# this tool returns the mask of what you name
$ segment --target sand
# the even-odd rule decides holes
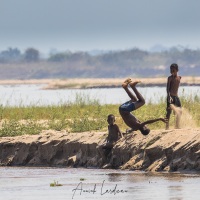
[[[121,87],[122,82],[128,77],[124,77],[126,78],[88,78],[82,79],[84,78],[78,79],[79,78],[69,79],[40,79],[20,80],[0,80],[0,85],[7,85],[26,84],[44,84],[46,85],[42,88],[45,89],[49,89],[70,88],[85,88],[106,87]],[[140,86],[166,86],[167,78],[168,77],[155,77],[153,78],[137,78],[142,81],[141,82]],[[200,85],[200,77],[182,77],[181,81],[181,85]]]
[[[136,132],[126,135],[124,138],[120,139],[113,149],[112,154],[112,158],[115,158],[114,167],[118,169],[150,171],[155,172],[172,172],[176,171],[183,172],[198,172],[200,169],[200,128],[181,128],[183,129],[159,130],[152,130],[148,136],[143,136],[140,132]],[[40,132],[41,134],[32,136],[28,135],[13,137],[6,137],[0,138],[0,166],[40,166],[45,167],[49,166],[76,167],[101,168],[101,159],[98,154],[96,149],[97,145],[102,144],[107,134],[106,132],[95,132],[73,133],[68,133],[64,131],[59,131],[48,130]]]

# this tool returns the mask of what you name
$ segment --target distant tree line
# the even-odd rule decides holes
[[[0,52],[0,63],[4,63],[19,62],[35,62],[39,61],[40,57],[40,52],[37,50],[33,48],[27,48],[24,53],[20,53],[22,52],[17,48],[7,48],[9,49]]]
[[[39,50],[32,48],[28,48],[22,53],[18,48],[9,48],[6,50],[0,52],[0,73],[2,64],[10,63],[21,68],[24,72],[23,77],[27,78],[74,78],[78,77],[105,78],[125,77],[130,76],[148,77],[163,76],[169,75],[169,66],[173,63],[177,63],[180,67],[181,75],[200,76],[200,50],[184,49],[173,47],[171,49],[159,52],[152,52],[141,50],[137,48],[129,49],[130,50],[112,51],[96,55],[92,55],[87,52],[71,52],[69,51],[49,54],[48,58],[41,58]],[[19,74],[17,78],[21,77]]]

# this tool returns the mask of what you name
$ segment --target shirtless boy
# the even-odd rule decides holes
[[[166,112],[167,110],[166,117],[167,121],[166,125],[166,129],[169,129],[169,121],[172,109],[174,112],[176,117],[176,121],[175,128],[180,128],[180,118],[182,113],[181,110],[181,104],[180,100],[178,96],[178,91],[181,78],[181,76],[178,76],[178,66],[176,63],[172,63],[174,64],[171,64],[170,69],[171,76],[168,77],[167,82],[167,105]]]
[[[102,163],[101,165],[105,164],[106,160],[107,162],[107,157],[118,140],[123,136],[117,124],[115,124],[115,116],[113,114],[109,114],[107,118],[108,126],[108,135],[106,139],[106,143],[105,143],[101,145],[97,146],[97,149],[99,153],[102,158]]]
[[[150,129],[145,125],[150,124],[159,121],[166,123],[166,119],[162,118],[155,119],[146,121],[144,122],[140,122],[131,112],[139,108],[145,104],[145,100],[141,94],[138,91],[136,87],[136,85],[141,81],[138,81],[132,82],[131,79],[126,79],[122,86],[128,95],[131,99],[131,100],[123,104],[119,107],[119,112],[124,121],[126,125],[130,127],[132,131],[135,131],[140,130],[143,135],[148,135],[150,131]],[[135,94],[135,95],[129,90],[128,85],[131,87]]]

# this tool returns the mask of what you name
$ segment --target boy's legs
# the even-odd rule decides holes
[[[111,143],[107,143],[97,146],[97,151],[99,155],[102,159],[102,161],[101,165],[104,165],[102,164],[106,163],[107,159],[107,156],[111,151],[113,147],[113,144]]]
[[[145,104],[145,99],[144,98],[139,92],[136,87],[137,84],[141,82],[139,81],[134,81],[136,82],[132,82],[129,84],[132,89],[136,95],[137,99],[138,99],[136,103],[135,104],[135,109],[137,109]]]
[[[171,106],[167,107],[166,112],[167,110],[166,117],[167,120],[166,125],[166,130],[170,129],[169,128],[169,124],[170,116],[172,111],[170,107]]]
[[[131,82],[131,80],[127,79],[126,79],[122,85],[122,86],[126,92],[133,102],[136,102],[137,100],[136,96],[134,95],[133,94],[128,88],[128,84],[132,83]]]
[[[130,112],[137,109],[145,104],[145,101],[143,97],[138,91],[135,86],[141,81],[137,81],[133,82],[125,80],[125,81],[122,85],[122,86],[128,95],[131,99],[130,101],[126,102],[120,106],[120,113],[121,115],[123,111],[125,111],[127,115],[127,112],[131,113]],[[136,96],[129,90],[128,85],[129,84],[132,89],[136,95]]]
[[[166,126],[166,130],[170,129],[169,128],[169,124],[170,116],[172,111],[172,109],[175,115],[175,128],[180,128],[180,121],[182,113],[181,104],[181,103],[179,98],[175,96],[172,96],[172,100],[173,98],[172,102],[168,102],[167,100],[167,107],[166,111],[167,111],[166,117],[167,121]]]
[[[180,128],[180,121],[182,113],[181,107],[177,107],[173,104],[170,104],[170,108],[174,111],[175,115],[175,128]]]

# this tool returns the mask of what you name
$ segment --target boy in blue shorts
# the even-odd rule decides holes
[[[145,125],[150,124],[159,121],[166,123],[166,119],[162,118],[161,118],[150,120],[143,122],[139,121],[131,112],[139,108],[145,104],[145,100],[141,94],[138,91],[136,87],[137,84],[141,82],[139,81],[132,82],[131,79],[126,79],[122,85],[122,86],[128,95],[131,99],[130,101],[126,102],[119,107],[119,112],[125,123],[125,124],[131,128],[131,131],[135,131],[140,130],[140,132],[144,135],[148,135],[150,131],[150,129]],[[130,86],[133,91],[134,91],[135,95],[129,90],[128,85]]]

